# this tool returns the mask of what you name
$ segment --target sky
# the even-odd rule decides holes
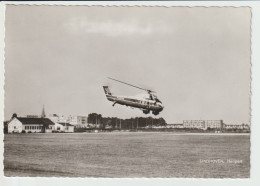
[[[8,120],[14,112],[20,116],[30,114],[40,114],[44,104],[46,114],[71,115],[87,115],[94,112],[99,113],[104,116],[125,118],[146,116],[140,110],[118,105],[113,106],[106,98],[102,86],[109,85],[111,90],[114,94],[129,96],[144,93],[143,91],[109,80],[107,76],[135,85],[154,90],[165,107],[158,117],[163,117],[167,123],[180,123],[184,120],[194,119],[217,120],[222,119],[226,123],[250,123],[250,31],[251,15],[250,8],[246,7],[235,8],[231,7],[212,7],[208,8],[200,7],[193,8],[185,7],[127,7],[49,6],[7,5],[6,11],[5,34],[5,120]]]

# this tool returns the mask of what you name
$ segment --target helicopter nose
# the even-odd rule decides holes
[[[162,111],[164,107],[162,104],[161,104],[159,104],[159,106],[161,109]]]

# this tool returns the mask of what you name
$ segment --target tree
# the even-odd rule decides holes
[[[88,123],[95,124],[101,124],[102,122],[102,115],[100,114],[94,113],[90,113],[88,116]]]
[[[159,125],[162,126],[166,126],[167,124],[165,120],[163,119],[165,118],[160,117],[159,120]]]

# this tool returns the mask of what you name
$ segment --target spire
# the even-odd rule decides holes
[[[43,106],[42,112],[41,117],[41,118],[45,118],[46,117],[44,108],[44,104]]]

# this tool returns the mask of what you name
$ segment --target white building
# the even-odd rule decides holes
[[[87,123],[87,121],[88,117],[86,116],[74,116],[68,115],[70,116],[64,116],[66,115],[59,116],[56,114],[53,114],[49,115],[49,118],[55,123],[68,123],[72,125],[78,126],[79,125],[86,125]]]
[[[38,118],[20,117],[14,116],[8,123],[8,133],[23,133],[21,132],[28,133],[35,133],[46,132],[44,133],[51,132],[54,128],[54,124],[50,119],[46,118]]]
[[[86,116],[69,116],[68,118],[68,122],[73,125],[83,125],[87,124],[87,121],[88,117]]]
[[[215,129],[222,129],[223,127],[223,120],[205,120],[205,126],[206,128]]]
[[[223,127],[223,120],[184,120],[183,123],[183,127],[186,128],[190,128],[205,129],[203,130],[208,129],[222,129]]]
[[[55,123],[59,121],[59,116],[55,114],[50,114],[49,117],[50,120]]]
[[[166,128],[183,128],[183,124],[168,124],[167,123]]]
[[[227,129],[243,129],[250,130],[250,126],[247,124],[224,124],[224,128]]]
[[[74,132],[74,125],[73,125],[66,123],[55,123],[55,131],[58,132],[62,132],[69,133]]]
[[[184,120],[183,123],[183,128],[192,128],[203,129],[207,128],[205,126],[205,121],[203,120]]]

